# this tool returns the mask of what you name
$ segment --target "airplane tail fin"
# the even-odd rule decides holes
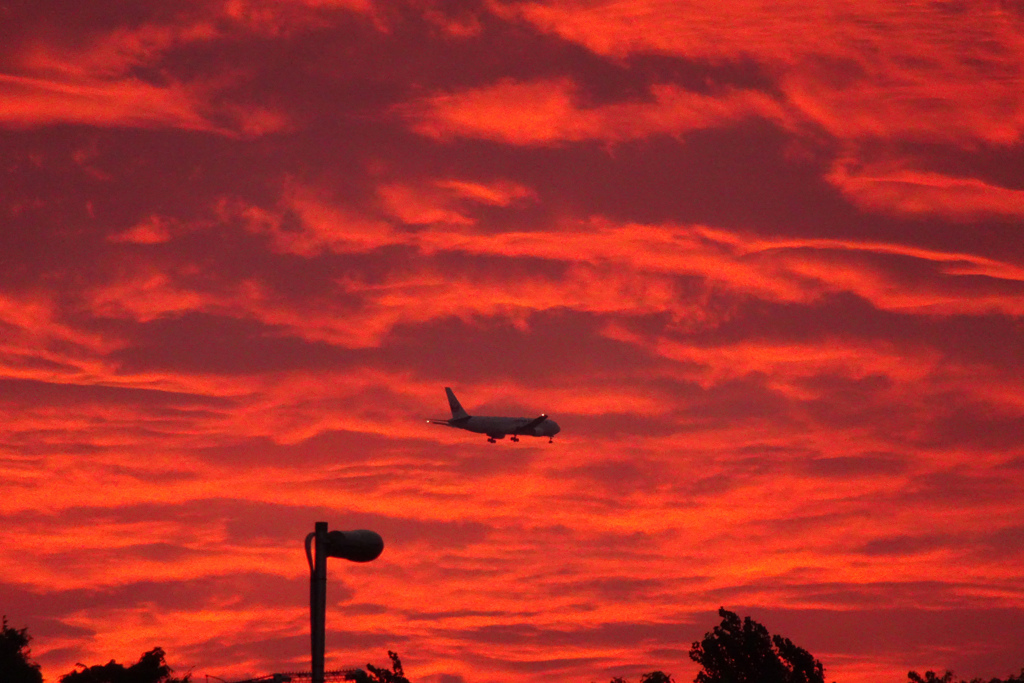
[[[452,419],[455,420],[464,419],[469,417],[465,410],[464,410],[450,387],[445,387],[445,389],[448,399],[452,415]]]

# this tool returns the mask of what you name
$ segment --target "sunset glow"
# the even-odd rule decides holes
[[[385,663],[388,648],[399,652],[412,683],[599,682],[661,668],[685,683],[697,673],[687,650],[716,624],[719,605],[754,618],[812,652],[839,683],[902,683],[909,669],[954,670],[965,678],[1003,676],[1024,666],[1024,10],[1004,1],[516,0],[229,0],[204,2],[0,4],[0,159],[0,612],[33,635],[32,650],[49,682],[81,663],[130,662],[159,644],[176,672],[233,678],[309,668],[308,571],[301,541],[317,521],[380,532],[386,549],[374,563],[330,565],[326,668]],[[553,440],[499,441],[423,423],[448,416],[445,385],[476,415],[552,415],[563,431]]]

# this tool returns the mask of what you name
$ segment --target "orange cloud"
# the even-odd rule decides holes
[[[190,84],[171,83],[165,86],[157,86],[135,79],[70,81],[44,79],[0,74],[0,91],[6,104],[0,112],[0,125],[21,128],[66,123],[107,127],[169,127],[227,134],[260,135],[281,129],[286,125],[282,115],[262,109],[230,106],[223,111],[229,118],[230,124],[216,123],[212,117],[206,88]]]
[[[38,76],[58,80],[116,79],[128,75],[134,68],[152,66],[160,63],[174,50],[189,46],[206,45],[225,39],[235,39],[250,34],[284,38],[287,33],[324,27],[323,12],[339,9],[371,14],[374,8],[370,0],[229,0],[187,10],[176,21],[163,23],[154,21],[128,27],[118,27],[92,35],[74,36],[69,40],[59,40],[60,31],[50,40],[30,42],[14,59],[21,69]]]
[[[436,186],[450,191],[457,197],[484,204],[505,207],[521,201],[536,198],[536,193],[531,189],[523,185],[508,181],[498,181],[489,183],[452,179],[434,181]]]
[[[193,92],[181,85],[158,87],[136,80],[127,80],[108,82],[73,83],[5,75],[0,75],[0,91],[3,95],[5,105],[0,113],[0,121],[9,126],[23,127],[59,123],[75,123],[104,126],[171,126],[195,130],[214,130],[213,126],[199,112],[199,103]]]
[[[131,227],[124,231],[110,236],[108,240],[115,243],[154,244],[165,243],[171,239],[171,232],[168,220],[154,214],[148,220]]]
[[[223,16],[233,22],[259,34],[274,36],[321,27],[327,24],[325,13],[331,11],[344,10],[372,16],[376,13],[374,0],[287,0],[283,2],[271,0],[228,0],[222,5]]]
[[[474,14],[468,14],[460,15],[456,13],[450,14],[434,9],[426,9],[423,13],[424,19],[435,25],[446,35],[455,39],[466,39],[480,35],[483,29],[480,19]]]
[[[169,53],[184,46],[209,43],[225,37],[217,24],[218,17],[208,16],[173,25],[146,24],[130,29],[120,28],[86,39],[68,41],[74,48],[58,41],[31,43],[12,58],[16,73],[0,74],[0,91],[6,104],[0,112],[0,125],[11,127],[30,127],[65,123],[109,127],[169,127],[234,135],[257,136],[285,129],[288,124],[283,114],[261,106],[236,103],[220,95],[237,75],[226,77],[222,72],[211,78],[176,79],[166,76],[157,82],[140,79],[135,73],[140,69],[159,68]]]
[[[378,187],[377,192],[383,203],[386,212],[407,224],[418,225],[437,223],[466,226],[475,224],[476,220],[468,215],[467,203],[505,207],[536,197],[535,193],[523,185],[506,181],[497,181],[488,183],[451,179],[445,179],[419,184],[390,183]]]
[[[111,284],[95,287],[90,298],[90,304],[94,315],[110,317],[128,316],[143,322],[166,316],[199,310],[215,305],[218,300],[215,294],[204,292],[181,282],[172,274],[153,271],[143,272],[129,276]]]
[[[429,253],[436,250],[525,257],[532,256],[561,261],[627,265],[632,273],[666,273],[696,275],[738,293],[750,294],[776,301],[812,301],[827,292],[848,291],[863,297],[882,309],[906,311],[916,308],[942,314],[973,313],[1000,310],[1016,316],[1024,307],[1020,285],[1024,270],[1013,264],[963,253],[942,252],[892,244],[813,239],[797,240],[750,238],[734,233],[697,226],[618,225],[596,221],[557,231],[476,235],[429,232],[417,235],[420,246]],[[860,254],[897,255],[931,264],[933,275],[930,284],[922,288],[900,283],[899,274],[872,265],[870,261],[856,257]],[[994,290],[982,282],[970,288],[950,277],[981,272],[1003,284]]]
[[[329,252],[343,254],[366,253],[385,247],[411,243],[412,235],[396,228],[392,223],[374,216],[369,212],[331,201],[325,194],[314,188],[288,182],[278,207],[269,209],[226,198],[219,201],[213,211],[217,221],[224,223],[240,223],[249,233],[269,236],[272,251],[310,258]],[[393,211],[398,212],[404,209],[398,204]],[[417,194],[416,201],[421,202]]]
[[[436,188],[420,188],[396,183],[380,186],[378,192],[386,211],[404,223],[413,225],[420,224],[443,223],[455,225],[472,225],[474,221],[456,210],[449,208],[444,208],[444,204],[451,204],[450,198]]]
[[[525,82],[503,81],[493,85],[471,90],[431,96],[400,108],[418,133],[438,138],[457,136],[488,138],[521,145],[547,145],[586,140],[618,142],[658,135],[682,135],[693,130],[720,126],[753,116],[776,119],[783,118],[783,110],[768,96],[753,91],[729,90],[718,96],[701,95],[669,84],[656,85],[651,88],[653,102],[628,102],[586,107],[580,102],[575,87],[568,79]]]
[[[213,21],[209,19],[180,24],[146,24],[131,28],[117,28],[95,37],[74,49],[58,43],[37,42],[29,44],[16,58],[21,69],[40,77],[61,81],[115,80],[127,76],[133,68],[150,65],[162,59],[168,51],[185,44],[210,42],[218,37],[219,33]]]
[[[1024,216],[1024,191],[997,186],[974,178],[954,177],[937,173],[911,170],[894,163],[861,165],[840,159],[827,178],[858,205],[870,210],[915,215],[936,215],[952,220],[967,221],[982,216]]]
[[[495,6],[501,15],[522,18],[540,29],[581,44],[599,54],[620,58],[635,53],[667,54],[710,61],[752,59],[775,74],[788,106],[840,137],[907,137],[947,141],[967,145],[980,141],[1006,145],[1019,141],[1024,130],[1023,45],[1018,18],[997,3],[980,3],[963,12],[951,11],[943,4],[911,3],[895,8],[886,3],[840,2],[825,6],[806,0],[791,0],[781,5],[749,0],[679,3],[656,0],[612,0],[596,3],[566,2],[537,2]]]
[[[217,209],[223,220],[240,220],[249,232],[268,235],[275,251],[312,258],[322,254],[366,255],[401,245],[423,259],[366,280],[355,272],[335,279],[317,298],[300,303],[257,278],[226,283],[215,277],[196,278],[185,265],[177,272],[140,269],[90,291],[90,309],[100,315],[149,321],[196,311],[259,321],[308,340],[355,348],[376,347],[396,327],[452,318],[470,321],[477,317],[508,319],[523,327],[534,313],[561,309],[633,316],[666,313],[679,324],[713,327],[722,314],[707,307],[706,297],[715,294],[783,303],[812,303],[837,293],[852,293],[881,310],[943,316],[1000,312],[1015,316],[1024,310],[1024,269],[1011,263],[965,253],[850,240],[761,238],[704,226],[621,224],[595,219],[542,231],[480,234],[466,230],[470,205],[450,194],[448,180],[436,185],[408,186],[409,196],[437,191],[439,211],[468,213],[422,215],[393,203],[391,211],[405,211],[404,220],[438,220],[413,232],[336,204],[308,188],[292,187],[278,212],[226,202]],[[459,272],[432,263],[448,254],[507,259],[538,259],[561,266],[557,271],[533,272],[511,284],[500,273],[471,269]],[[899,258],[919,274],[909,279],[883,261]],[[688,297],[679,277],[695,278],[700,296]],[[403,197],[387,185],[383,195],[392,203]]]

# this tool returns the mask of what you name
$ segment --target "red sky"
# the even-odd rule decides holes
[[[688,646],[716,624],[719,605],[753,617],[819,656],[831,681],[899,683],[909,669],[954,669],[964,676],[1003,676],[1024,666],[1024,138],[1024,14],[1018,1],[621,0],[597,2],[262,0],[120,2],[0,2],[0,609],[35,636],[33,651],[51,682],[80,662],[131,661],[158,644],[178,670],[229,678],[308,667],[307,569],[301,543],[315,521],[380,531],[387,549],[372,565],[332,564],[329,588],[328,667],[382,662],[397,649],[415,683],[601,681],[660,668],[692,681]],[[551,415],[563,428],[556,441],[486,444],[484,437],[427,426],[421,418],[446,416],[445,384],[476,414]]]

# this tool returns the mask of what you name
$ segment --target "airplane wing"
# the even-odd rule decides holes
[[[426,419],[426,422],[432,424],[438,424],[452,427],[461,425],[467,422],[471,418],[468,416],[464,417],[449,419]]]
[[[535,419],[530,421],[519,429],[526,430],[530,430],[539,425],[543,422],[549,418],[546,414],[542,414]]]

